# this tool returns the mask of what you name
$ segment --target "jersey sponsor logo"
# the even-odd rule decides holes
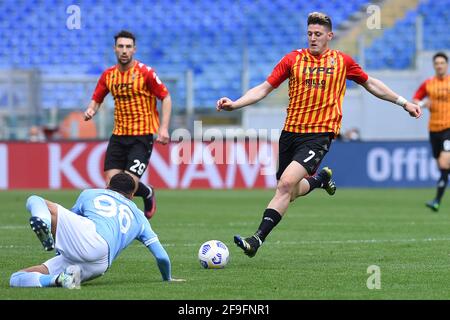
[[[303,70],[303,74],[319,74],[324,73],[330,75],[332,75],[334,72],[335,67],[304,67]]]
[[[132,89],[133,83],[121,83],[119,84],[114,84],[113,87],[117,90],[128,89]]]
[[[307,79],[304,81],[304,85],[310,88],[320,88],[324,89],[326,84],[326,80],[312,79]]]

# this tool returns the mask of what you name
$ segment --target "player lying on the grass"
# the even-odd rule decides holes
[[[26,268],[11,275],[10,282],[10,287],[51,287],[55,286],[71,289],[80,287],[80,283],[103,275],[117,256],[135,239],[143,243],[154,256],[162,276],[163,281],[183,281],[183,279],[174,279],[171,275],[171,263],[169,257],[142,211],[131,201],[135,187],[135,183],[132,177],[125,173],[119,173],[112,177],[107,189],[92,189],[83,191],[70,211],[59,205],[34,195],[28,198],[26,206],[31,213],[30,224],[47,252],[56,248],[57,255],[42,264]]]
[[[314,12],[308,16],[307,24],[308,48],[295,50],[282,58],[266,81],[251,89],[235,102],[224,96],[217,101],[217,110],[231,111],[242,108],[260,101],[289,77],[289,102],[285,124],[279,140],[279,167],[276,176],[278,181],[275,194],[265,210],[259,227],[254,235],[246,238],[235,236],[234,241],[248,256],[253,257],[270,232],[279,222],[288,209],[289,203],[298,197],[306,195],[316,188],[323,188],[331,195],[335,193],[336,186],[331,179],[332,171],[327,167],[314,176],[322,160],[329,150],[332,141],[339,133],[342,117],[342,103],[346,87],[346,79],[352,80],[361,85],[374,96],[400,105],[410,116],[418,118],[422,113],[419,106],[408,101],[394,92],[379,80],[368,76],[351,57],[337,50],[330,50],[328,44],[333,37],[331,18],[322,13]]]

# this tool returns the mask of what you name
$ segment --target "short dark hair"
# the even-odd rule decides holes
[[[332,31],[332,22],[329,16],[323,13],[319,12],[313,12],[308,15],[307,23],[308,27],[310,24],[317,24],[322,25],[326,27],[331,31]]]
[[[440,57],[444,58],[447,63],[448,63],[448,56],[443,52],[437,52],[433,57],[433,62],[435,62],[436,58]]]
[[[121,30],[121,31],[117,33],[114,37],[115,41],[115,45],[117,43],[117,39],[120,38],[128,38],[133,40],[133,44],[137,43],[136,42],[136,39],[133,33],[130,32],[126,30]]]
[[[129,198],[132,196],[135,188],[135,183],[133,178],[129,174],[122,172],[113,176],[110,180],[109,184],[107,188],[114,191],[118,192]]]

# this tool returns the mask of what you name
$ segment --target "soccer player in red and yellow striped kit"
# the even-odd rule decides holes
[[[142,183],[140,179],[148,165],[153,146],[153,135],[158,133],[157,142],[164,144],[169,143],[169,135],[168,131],[171,112],[171,99],[168,90],[158,77],[154,69],[132,58],[136,51],[135,36],[129,32],[124,30],[115,35],[115,44],[114,49],[118,63],[104,71],[98,82],[90,103],[85,112],[85,120],[90,120],[97,112],[106,95],[110,92],[114,98],[115,105],[114,114],[114,128],[106,152],[104,167],[106,183],[116,174],[123,171],[129,173],[135,181],[136,185],[135,195],[144,198],[144,212],[147,218],[151,218],[155,212],[156,206],[153,188]],[[157,99],[161,100],[162,118],[161,125],[157,108]]]
[[[448,58],[446,54],[442,52],[438,52],[433,57],[433,64],[436,75],[424,81],[418,89],[413,97],[413,101],[429,109],[430,113],[429,125],[430,141],[434,158],[436,159],[441,175],[438,181],[436,197],[431,201],[427,202],[425,205],[434,211],[438,211],[440,206],[441,201],[448,183],[448,176],[450,172],[450,75],[447,74],[448,66]],[[428,97],[428,101],[421,101],[426,97]]]
[[[217,101],[217,110],[232,111],[256,103],[265,97],[285,80],[289,78],[289,102],[285,124],[279,142],[279,166],[277,174],[278,183],[275,194],[265,210],[260,226],[254,235],[246,238],[235,236],[234,241],[248,256],[253,257],[267,236],[278,223],[287,210],[289,203],[299,197],[307,194],[316,188],[323,188],[332,196],[336,188],[331,178],[332,171],[328,168],[323,168],[318,174],[314,175],[322,159],[328,151],[332,141],[339,132],[342,118],[342,103],[346,87],[346,79],[350,79],[361,85],[368,91],[378,98],[398,104],[413,117],[417,118],[422,114],[419,106],[408,101],[394,92],[379,80],[368,76],[352,58],[342,52],[328,49],[328,43],[333,37],[331,18],[322,13],[315,12],[308,15],[308,48],[293,51],[282,58],[266,81],[251,89],[235,102],[224,96]]]

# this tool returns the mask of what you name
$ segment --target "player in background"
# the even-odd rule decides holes
[[[156,142],[166,145],[169,141],[169,135],[168,131],[171,113],[171,97],[166,87],[158,77],[154,69],[134,59],[134,55],[136,51],[136,40],[134,35],[127,31],[122,31],[114,36],[115,42],[114,51],[117,58],[117,64],[104,71],[97,84],[90,103],[84,113],[86,121],[90,120],[97,112],[107,94],[111,93],[115,101],[114,118],[114,128],[107,147],[104,166],[106,185],[114,174],[124,171],[131,174],[136,183],[135,195],[144,198],[144,213],[149,220],[156,211],[155,193],[153,187],[144,185],[140,180],[148,165],[153,146],[153,134],[158,133]],[[157,107],[157,99],[161,100],[162,117],[161,126]]]
[[[265,209],[259,228],[252,236],[245,238],[236,235],[233,240],[248,256],[253,257],[268,235],[286,212],[290,203],[298,197],[306,195],[316,188],[323,188],[331,195],[335,193],[336,186],[331,179],[332,171],[328,168],[323,168],[316,176],[315,173],[324,157],[329,150],[332,141],[339,133],[342,117],[342,103],[346,87],[346,78],[355,81],[376,97],[399,105],[413,117],[419,118],[421,112],[420,107],[408,101],[394,92],[379,80],[368,76],[351,57],[337,50],[329,49],[328,44],[333,37],[331,18],[322,13],[314,12],[308,16],[307,25],[308,49],[293,50],[282,58],[269,76],[266,81],[251,89],[236,101],[223,97],[217,101],[217,110],[233,111],[260,101],[289,77],[289,103],[284,127],[279,140],[279,167],[276,175],[278,182],[274,196]]]
[[[173,279],[171,273],[171,263],[169,257],[142,211],[135,204],[132,200],[135,184],[133,178],[125,173],[119,173],[110,179],[108,189],[90,189],[83,191],[70,211],[59,205],[35,195],[29,197],[25,206],[31,214],[30,225],[47,251],[56,249],[59,254],[40,265],[33,266],[14,273],[10,276],[10,287],[62,287],[70,289],[80,288],[80,283],[103,275],[122,251],[135,239],[143,243],[154,256],[162,276],[163,281],[183,281],[183,279]]]
[[[430,113],[430,117],[428,127],[433,156],[436,160],[441,174],[437,184],[437,191],[434,199],[426,203],[426,206],[436,212],[439,210],[440,204],[448,183],[448,176],[450,172],[450,76],[448,73],[448,58],[446,54],[442,52],[438,52],[433,57],[433,64],[436,75],[424,81],[420,86],[413,97],[413,101],[421,106],[429,109]]]

